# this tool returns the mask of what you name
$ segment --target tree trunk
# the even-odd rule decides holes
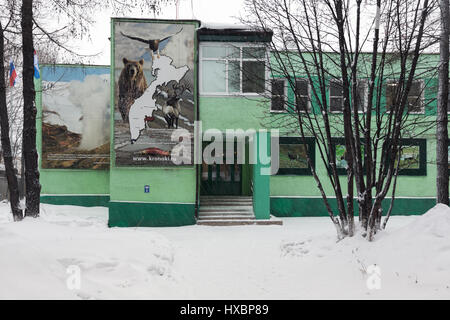
[[[8,186],[10,204],[12,213],[15,221],[19,221],[23,218],[23,214],[20,208],[18,182],[14,167],[9,134],[10,128],[7,107],[6,91],[5,70],[3,62],[4,60],[4,39],[3,28],[0,21],[0,96],[0,113],[1,139],[2,149]]]
[[[36,113],[35,100],[34,77],[34,58],[33,35],[32,31],[33,25],[33,13],[32,8],[33,4],[33,0],[23,0],[21,10],[22,42],[23,46],[22,50],[23,54],[23,90],[24,112],[23,137],[23,146],[25,162],[26,207],[25,211],[25,215],[35,217],[39,216],[40,194],[41,187],[39,181],[38,160],[38,156],[36,148]]]
[[[439,84],[438,95],[437,118],[437,129],[436,133],[437,139],[436,152],[437,174],[436,185],[437,183],[437,203],[441,203],[449,205],[449,185],[448,162],[448,128],[447,130],[448,120],[447,110],[449,87],[449,17],[449,0],[440,0],[441,20],[440,51]]]

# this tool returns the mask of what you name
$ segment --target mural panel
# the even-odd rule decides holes
[[[310,137],[305,137],[305,139],[298,137],[279,137],[279,154],[274,156],[279,156],[279,169],[277,173],[279,175],[311,175],[311,169],[308,162],[308,154],[313,167],[315,163],[315,139]]]
[[[41,71],[42,75],[42,168],[47,169],[109,169],[110,142],[110,71],[109,67],[67,66],[44,66]]]
[[[186,165],[192,165],[192,160],[188,153],[177,150],[183,140],[193,156],[193,141],[195,102],[194,71],[195,30],[196,26],[193,22],[185,23],[166,23],[154,21],[126,21],[114,20],[114,78],[115,82],[114,107],[114,130],[115,162],[116,166],[175,166],[174,161]]]

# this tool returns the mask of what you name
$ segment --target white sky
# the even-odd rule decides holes
[[[192,0],[193,6],[193,11],[191,8],[191,0],[180,0],[179,15],[179,19],[197,19],[203,22],[230,23],[239,23],[238,17],[243,13],[243,6],[244,0]],[[110,65],[110,43],[108,39],[110,36],[110,24],[111,12],[102,12],[98,15],[96,24],[92,27],[91,32],[92,41],[83,40],[73,44],[77,50],[84,54],[93,54],[100,53],[100,55],[89,60],[94,64]],[[169,5],[162,8],[162,13],[155,18],[167,19],[176,19],[176,10],[175,5]],[[128,17],[139,18],[154,18],[153,14],[145,16],[139,12],[128,14]]]

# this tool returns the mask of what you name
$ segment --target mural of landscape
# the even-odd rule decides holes
[[[400,155],[400,158],[399,169],[419,169],[420,165],[420,148],[417,144],[413,146],[406,146],[402,147]],[[396,160],[395,165],[396,166],[397,165],[397,161]]]
[[[307,145],[303,144],[279,144],[279,169],[288,168],[308,168],[307,155]]]
[[[337,144],[339,145],[335,145],[336,159],[336,168],[341,169],[347,169],[348,165],[346,160],[345,159],[346,153],[346,149],[345,145],[341,145]]]
[[[42,75],[42,169],[109,169],[110,137],[110,87],[109,83],[110,73],[109,68],[105,67],[57,66],[44,66],[41,71]]]
[[[176,129],[184,129],[183,136],[187,137],[185,146],[193,154],[193,143],[195,99],[194,84],[194,44],[195,24],[177,23],[161,23],[153,21],[130,22],[126,21],[114,21],[114,79],[115,83],[114,106],[114,135],[115,165],[120,166],[174,166],[174,160],[186,165],[193,165],[191,157],[182,152],[175,152],[175,148],[185,138],[173,139],[172,135]]]
[[[345,158],[346,158],[346,146],[343,144],[334,144],[335,148],[336,164],[336,168],[342,171],[343,170],[347,170],[348,164]],[[360,148],[362,160],[363,158],[364,160],[364,147],[363,142]]]

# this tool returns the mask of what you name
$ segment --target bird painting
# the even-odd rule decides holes
[[[288,152],[288,156],[291,161],[296,160],[300,159],[299,158],[299,155],[290,153],[291,152]]]
[[[154,58],[154,54],[156,54],[158,59],[159,57],[160,59],[160,50],[164,49],[164,48],[167,44],[170,38],[176,35],[181,32],[183,29],[182,27],[179,31],[171,35],[165,37],[161,39],[148,39],[148,40],[133,36],[127,35],[122,32],[121,31],[122,36],[129,38],[129,39],[139,41],[148,44],[150,50],[152,54],[152,61]]]

